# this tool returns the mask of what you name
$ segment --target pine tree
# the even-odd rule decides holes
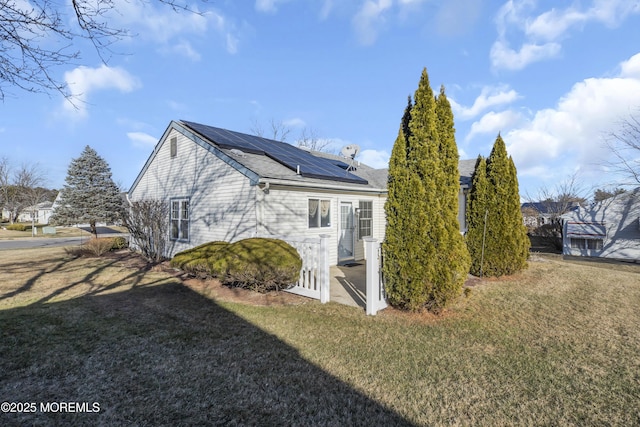
[[[529,243],[522,217],[516,168],[511,157],[507,156],[506,147],[502,138],[499,134],[484,168],[481,161],[477,164],[473,185],[478,184],[478,188],[473,188],[469,203],[467,240],[473,260],[471,272],[478,275],[481,270],[484,275],[496,276],[509,275],[526,268],[529,247]],[[480,267],[480,258],[483,252],[483,263]],[[485,168],[486,179],[482,177]],[[485,230],[485,214],[486,216],[486,233]]]
[[[97,236],[96,222],[112,222],[122,218],[124,205],[117,186],[113,181],[111,171],[107,162],[90,147],[86,146],[80,157],[71,161],[65,181],[66,183],[61,191],[60,200],[50,220],[52,223],[64,225],[86,223],[90,225],[92,233]]]
[[[450,161],[450,153],[454,152],[457,159],[453,126],[453,116],[448,116],[446,98],[441,101],[441,117],[438,116],[435,99],[425,68],[414,96],[414,104],[407,107],[392,153],[389,170],[388,197],[385,207],[387,218],[386,236],[383,245],[385,286],[389,302],[395,306],[412,310],[424,308],[438,310],[461,291],[468,268],[469,257],[460,234],[457,218],[457,189],[454,193],[450,182],[458,180],[457,163],[454,169],[445,167]],[[449,173],[455,173],[455,178],[449,177]]]

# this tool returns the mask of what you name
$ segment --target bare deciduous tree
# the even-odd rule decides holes
[[[49,191],[43,187],[45,180],[45,175],[38,164],[28,165],[24,164],[16,173],[16,184],[19,189],[21,197],[24,203],[25,207],[31,215],[32,229],[32,235],[35,235],[36,231],[35,226],[38,213],[39,204],[46,200]]]
[[[57,79],[52,71],[57,66],[68,64],[77,61],[80,57],[80,50],[76,43],[79,39],[91,41],[102,61],[106,63],[106,55],[111,53],[109,47],[116,41],[131,34],[125,29],[109,24],[108,13],[116,8],[117,4],[116,0],[72,0],[68,2],[61,2],[50,0],[33,0],[29,1],[11,0],[0,0],[0,100],[4,99],[6,87],[15,87],[30,92],[59,92],[68,97],[65,83]],[[177,0],[156,0],[167,5],[176,11],[183,10],[194,12],[188,5]]]
[[[287,142],[287,138],[291,135],[292,129],[281,121],[276,121],[275,119],[271,119],[268,132],[255,118],[250,126],[250,132],[258,136],[282,142]],[[300,132],[299,136],[295,140],[296,147],[304,148],[309,150],[330,153],[334,150],[331,149],[331,140],[320,138],[315,130],[312,128],[305,126]]]
[[[5,156],[0,159],[0,220],[2,215],[2,210],[6,208],[6,201],[8,200],[9,192],[9,188],[11,184],[11,167],[9,161]]]
[[[130,202],[129,208],[124,215],[124,222],[129,231],[130,235],[135,247],[139,249],[144,257],[151,262],[159,262],[163,260],[167,242],[169,210],[168,203],[160,200],[142,200]]]
[[[325,152],[331,152],[331,141],[328,139],[319,138],[315,130],[311,128],[306,127],[301,130],[300,135],[296,141],[297,146],[302,148],[306,148],[312,151]]]
[[[6,209],[9,215],[9,222],[14,223],[25,208],[30,207],[32,208],[46,199],[50,191],[43,187],[45,180],[45,176],[38,164],[22,164],[19,169],[14,169],[7,158],[2,158],[0,161],[0,208]],[[32,220],[35,213],[32,211]],[[37,215],[37,206],[35,212]]]
[[[611,167],[612,171],[618,173],[627,180],[617,185],[635,185],[640,184],[640,107],[636,112],[623,119],[618,123],[617,130],[613,131],[606,135],[604,143],[612,155],[613,160],[605,162],[605,166]]]
[[[540,236],[547,243],[552,245],[557,249],[562,249],[562,225],[561,216],[578,206],[584,206],[587,202],[587,196],[590,192],[581,185],[579,178],[577,174],[573,174],[563,181],[557,184],[554,188],[544,187],[540,188],[536,195],[532,196],[527,193],[525,197],[528,203],[526,207],[528,215],[537,214],[537,217],[544,220],[539,222],[535,225],[529,225],[531,235]]]
[[[287,139],[292,130],[281,121],[276,121],[275,119],[271,119],[269,125],[269,130],[265,131],[264,127],[259,123],[257,119],[254,119],[250,128],[250,131],[255,135],[261,137],[283,142],[287,142]]]

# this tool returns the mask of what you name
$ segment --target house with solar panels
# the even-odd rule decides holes
[[[563,254],[575,256],[598,257],[634,261],[640,260],[640,187],[594,204],[588,208],[580,207],[562,216],[563,222]]]
[[[165,256],[171,257],[178,252],[211,241],[234,241],[251,237],[309,237],[328,236],[330,266],[364,259],[364,238],[370,237],[383,241],[385,228],[384,204],[387,194],[387,169],[375,169],[361,163],[330,154],[309,151],[281,142],[186,121],[172,121],[161,138],[130,189],[128,196],[131,201],[149,199],[167,200],[170,205],[170,242]],[[466,171],[461,181],[460,201],[463,208],[466,203],[466,191],[470,185],[475,159],[461,164],[461,169]],[[464,228],[464,210],[461,209],[461,228]]]

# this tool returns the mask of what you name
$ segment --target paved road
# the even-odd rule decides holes
[[[0,240],[0,250],[21,249],[40,248],[51,247],[70,246],[79,245],[86,241],[91,237],[84,235],[86,236],[56,237],[45,237],[23,238],[19,238],[7,240]],[[99,237],[105,237],[106,234],[110,237],[121,236],[127,237],[127,233],[121,233],[117,230],[106,227],[97,227]],[[85,230],[89,231],[88,226]],[[80,228],[85,229],[85,227]]]
[[[0,250],[20,249],[39,248],[50,247],[69,246],[80,245],[82,241],[87,241],[88,237],[70,237],[50,238],[42,237],[40,238],[19,238],[12,240],[0,240]]]

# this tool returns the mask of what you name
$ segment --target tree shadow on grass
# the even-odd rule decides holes
[[[0,413],[0,424],[7,425],[262,425],[412,425],[401,416],[301,357],[297,350],[214,302],[176,282],[133,288],[123,292],[88,295],[60,302],[36,303],[29,306],[0,311],[0,401],[29,402],[79,402],[99,403],[100,413],[41,413],[39,405],[36,413]]]

